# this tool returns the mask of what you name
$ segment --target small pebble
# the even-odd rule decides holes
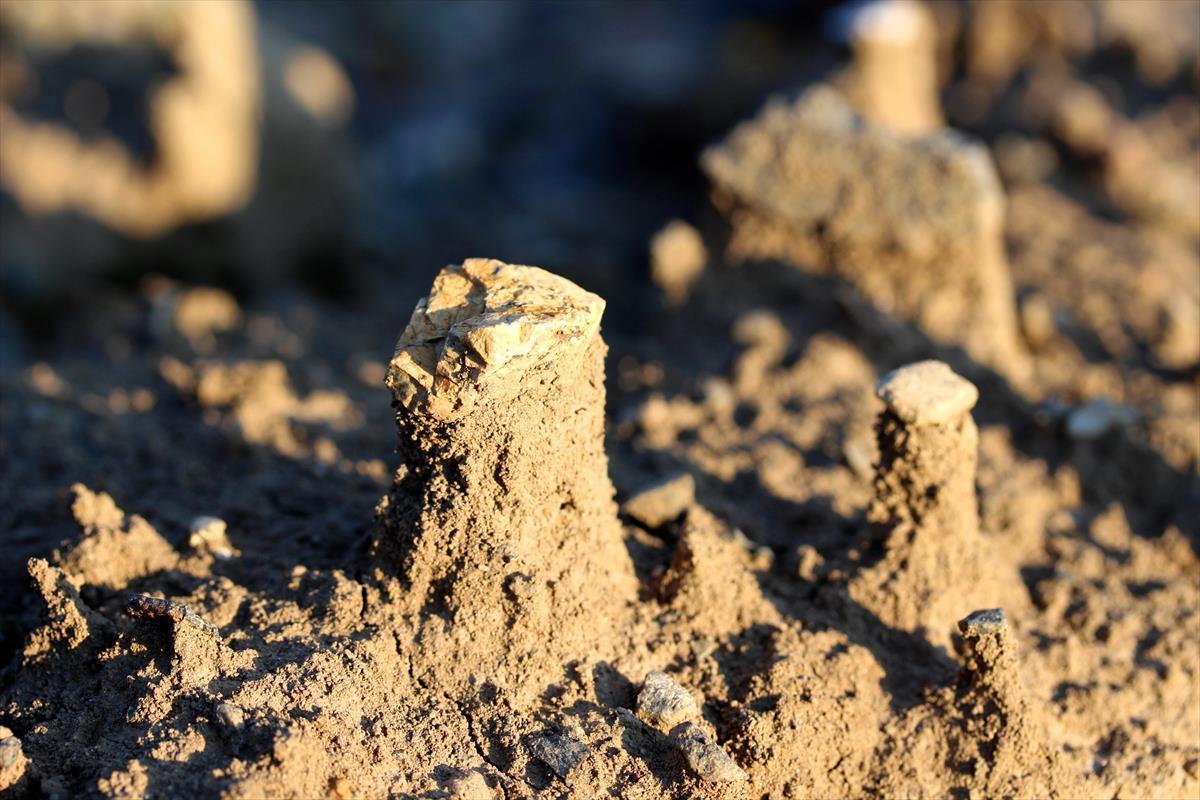
[[[545,733],[530,741],[529,748],[532,755],[547,764],[554,773],[564,780],[568,779],[571,773],[589,753],[587,745],[563,734]]]
[[[0,795],[7,797],[24,796],[22,790],[26,781],[26,774],[30,761],[24,753],[21,741],[5,728],[7,735],[0,736]]]
[[[874,471],[871,454],[867,447],[856,441],[851,440],[844,443],[843,448],[843,456],[847,465],[859,480],[867,481],[872,478]]]
[[[890,410],[907,423],[919,425],[945,424],[970,411],[978,400],[978,389],[970,382],[955,373],[943,361],[927,360],[902,367],[886,375],[877,386],[877,396],[887,404]]]
[[[233,730],[240,730],[243,726],[245,722],[245,712],[238,706],[226,703],[221,703],[216,706],[215,711],[217,718],[224,725]]]
[[[649,529],[657,528],[677,518],[695,501],[695,483],[691,474],[684,473],[650,485],[640,490],[628,499],[621,507],[621,512],[637,521]]]
[[[693,771],[703,780],[715,783],[740,782],[748,780],[748,776],[726,752],[701,728],[690,722],[685,722],[671,729],[669,737],[674,746],[681,751]]]
[[[957,623],[961,633],[977,637],[998,633],[1006,629],[1007,625],[1006,615],[1002,609],[996,608],[976,611]]]
[[[1110,431],[1133,424],[1137,418],[1136,412],[1131,408],[1113,403],[1105,398],[1096,398],[1070,411],[1067,417],[1066,428],[1069,437],[1078,440],[1094,440],[1100,438]]]
[[[694,658],[698,661],[705,659],[717,650],[717,644],[712,640],[707,637],[701,636],[692,641],[690,646]]]
[[[22,747],[20,741],[14,737],[11,737],[0,741],[0,770],[7,770],[21,762],[23,756]]]
[[[227,525],[224,520],[209,516],[202,516],[194,518],[189,526],[190,532],[188,543],[190,547],[200,552],[210,553],[217,558],[226,559],[237,555],[238,551],[232,546],[227,537]]]
[[[651,671],[646,676],[637,700],[637,715],[646,723],[664,730],[669,730],[682,722],[696,718],[699,712],[694,699],[691,694],[663,672]]]

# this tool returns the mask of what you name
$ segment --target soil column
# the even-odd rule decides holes
[[[945,125],[939,98],[936,21],[927,6],[913,0],[877,0],[858,7],[849,20],[849,37],[853,55],[852,79],[849,93],[866,117],[896,132],[909,135],[920,135],[935,132]]]
[[[986,547],[980,535],[975,492],[978,432],[969,412],[979,397],[977,388],[940,361],[925,361],[903,367],[882,378],[876,392],[887,406],[878,418],[876,430],[880,454],[874,480],[875,497],[867,513],[875,544],[883,549],[881,560],[859,574],[851,584],[851,594],[888,624],[905,630],[925,632],[934,643],[947,644],[963,604],[985,605],[997,595],[993,573],[985,569]]]
[[[404,463],[390,497],[382,548],[398,557],[401,577],[424,622],[421,636],[434,646],[420,648],[437,656],[439,672],[460,668],[497,682],[537,681],[537,666],[560,671],[562,661],[601,653],[637,589],[618,521],[604,448],[604,344],[598,332],[605,301],[542,269],[472,258],[438,274],[429,296],[418,303],[387,370]]]

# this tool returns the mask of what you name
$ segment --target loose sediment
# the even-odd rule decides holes
[[[623,544],[604,452],[604,344],[598,332],[604,300],[543,269],[472,258],[440,272],[428,297],[418,303],[388,368],[387,383],[393,394],[403,465],[389,499],[376,551],[390,558],[423,622],[421,652],[443,672],[460,667],[482,679],[533,686],[540,678],[525,671],[535,652],[537,664],[558,670],[568,658],[602,654],[636,594],[636,582]]]
[[[988,543],[980,536],[975,490],[978,432],[969,412],[978,398],[978,389],[938,361],[925,361],[900,368],[881,379],[876,392],[886,406],[877,420],[876,433],[880,455],[873,482],[875,495],[867,514],[874,548],[883,548],[878,561],[862,570],[850,583],[850,595],[880,616],[884,622],[903,630],[922,632],[934,642],[945,645],[963,604],[989,605],[1012,592],[988,557]]]

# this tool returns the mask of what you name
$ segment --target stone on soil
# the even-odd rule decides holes
[[[691,474],[684,473],[647,486],[630,497],[621,507],[621,512],[650,529],[657,528],[678,517],[694,502],[695,490],[694,480]]]
[[[637,701],[637,713],[639,718],[648,724],[663,730],[669,730],[681,723],[695,718],[700,714],[693,696],[665,673],[651,670],[646,676]]]
[[[559,778],[566,780],[589,753],[588,746],[567,735],[547,733],[534,738],[528,746],[532,755],[545,763]]]
[[[684,722],[671,730],[669,737],[673,744],[684,756],[691,769],[703,780],[715,783],[739,782],[748,780],[748,776],[720,746],[700,727],[690,722]]]
[[[972,383],[954,373],[947,365],[939,361],[927,360],[902,367],[886,375],[877,386],[877,395],[888,405],[889,409],[904,421],[916,425],[946,424],[971,410],[979,398],[978,390]]]
[[[536,267],[506,264],[497,260],[475,258],[444,268],[435,280],[432,292],[418,303],[402,335],[388,370],[387,382],[400,404],[408,410],[420,410],[442,418],[469,407],[484,384],[502,382],[518,384],[523,371],[552,357],[559,358],[572,346],[586,347],[598,330],[605,303],[599,296],[583,290],[563,278]]]

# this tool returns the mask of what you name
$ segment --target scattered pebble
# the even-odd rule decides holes
[[[529,748],[532,755],[547,764],[554,773],[563,780],[567,780],[572,772],[589,753],[587,745],[569,736],[555,733],[545,733],[529,741]]]
[[[1058,157],[1052,145],[1045,140],[1027,137],[1016,133],[1006,133],[998,137],[993,149],[999,171],[1009,183],[1037,183],[1049,177],[1058,167]]]
[[[294,101],[316,120],[326,125],[337,126],[344,124],[351,114],[355,104],[355,95],[350,81],[345,72],[335,59],[321,48],[308,44],[300,44],[289,48],[283,68],[284,85]]]
[[[172,317],[175,328],[192,343],[202,346],[197,349],[210,350],[213,334],[235,329],[241,320],[241,312],[235,299],[225,290],[208,287],[198,287],[181,292],[175,300]]]
[[[958,623],[959,630],[964,634],[978,637],[998,633],[1007,628],[1007,620],[1004,611],[998,608],[975,611]]]
[[[1116,404],[1105,398],[1096,398],[1074,409],[1068,413],[1066,424],[1067,433],[1074,440],[1094,440],[1100,438],[1110,431],[1133,424],[1137,418],[1136,412],[1127,406]]]
[[[698,661],[702,660],[713,654],[717,649],[717,644],[711,639],[704,636],[700,636],[691,643],[691,651],[694,658]]]
[[[747,347],[764,349],[781,356],[786,352],[791,342],[791,335],[777,314],[769,310],[755,309],[739,315],[733,326],[732,333],[734,340]]]
[[[902,367],[886,375],[877,386],[877,396],[886,403],[890,410],[907,423],[919,425],[944,424],[970,411],[980,397],[977,388],[970,382],[955,373],[943,361],[927,360]]]
[[[649,529],[657,528],[678,517],[695,501],[695,484],[691,474],[685,473],[652,484],[640,490],[628,499],[621,507],[621,512],[637,521]]]
[[[192,520],[190,527],[189,546],[200,552],[209,553],[218,558],[227,559],[238,555],[238,551],[232,546],[227,537],[227,526],[224,520],[209,516],[199,516]]]
[[[669,735],[671,741],[682,753],[693,771],[703,780],[716,783],[748,781],[748,776],[726,752],[701,728],[690,722],[684,722],[672,729]]]
[[[670,305],[678,305],[685,300],[692,284],[703,271],[708,257],[702,238],[695,228],[683,221],[674,220],[655,235],[651,242],[651,275],[654,282],[662,288]]]
[[[737,403],[736,393],[728,381],[723,378],[711,377],[703,381],[701,389],[705,408],[715,415],[722,416],[732,415]]]
[[[215,711],[217,718],[223,725],[232,730],[237,731],[241,729],[245,722],[245,713],[240,707],[227,703],[221,703],[216,706]]]
[[[647,673],[637,700],[637,716],[646,723],[664,730],[668,730],[683,722],[696,718],[699,712],[693,696],[664,672],[652,671]]]

